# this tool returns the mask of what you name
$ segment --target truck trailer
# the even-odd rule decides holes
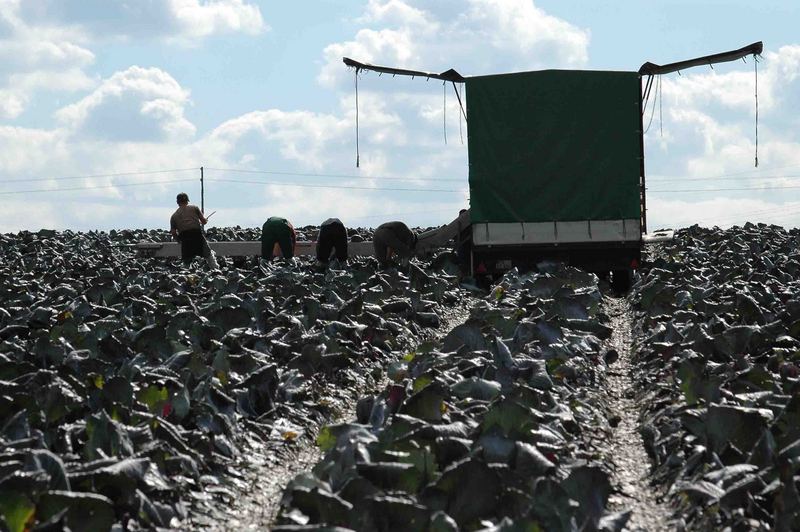
[[[647,235],[647,217],[643,114],[654,76],[698,66],[731,61],[762,53],[763,43],[757,42],[739,49],[665,65],[646,63],[637,71],[548,70],[465,77],[452,69],[439,74],[371,65],[343,57],[347,67],[391,74],[437,79],[466,86],[470,207],[459,223],[459,230],[468,232],[463,245],[469,256],[469,269],[473,275],[492,278],[513,267],[529,269],[545,259],[561,261],[602,275],[612,271],[612,283],[619,289],[628,289],[633,271],[641,264],[642,244],[667,237],[665,232]],[[453,236],[451,227],[443,236]]]

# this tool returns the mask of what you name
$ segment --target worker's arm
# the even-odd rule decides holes
[[[178,233],[177,229],[174,214],[170,219],[170,232],[173,238],[177,239],[178,237]]]
[[[196,207],[199,220],[200,221],[202,225],[206,225],[208,220],[207,219],[199,208],[197,208]]]

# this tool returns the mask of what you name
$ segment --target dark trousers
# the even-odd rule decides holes
[[[292,240],[291,230],[288,226],[281,224],[275,224],[265,223],[262,229],[261,250],[262,258],[271,259],[274,246],[277,242],[284,258],[292,258],[294,254],[294,244]]]
[[[181,256],[184,263],[189,264],[194,257],[209,257],[211,253],[207,242],[201,229],[192,229],[183,231],[179,234],[179,238],[181,245]]]
[[[340,261],[345,261],[348,256],[348,250],[347,231],[343,224],[330,224],[322,227],[318,236],[316,249],[317,259],[321,262],[329,262],[333,251],[335,250],[335,257]]]
[[[413,250],[410,245],[399,238],[397,234],[389,228],[379,227],[375,232],[373,236],[373,242],[375,255],[379,262],[383,265],[387,263],[389,259],[389,249],[393,250],[399,257],[411,257],[413,254]]]

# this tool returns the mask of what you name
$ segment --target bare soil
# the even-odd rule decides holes
[[[612,426],[611,438],[607,446],[608,457],[614,466],[613,482],[619,492],[610,498],[610,508],[615,511],[629,509],[632,513],[625,530],[651,532],[675,530],[675,525],[671,522],[672,510],[664,500],[664,495],[648,480],[651,468],[651,463],[647,454],[639,431],[641,410],[633,384],[631,355],[632,341],[631,309],[627,299],[606,297],[604,301],[604,311],[609,317],[613,332],[609,341],[610,347],[618,352],[620,358],[609,367],[607,383]]]

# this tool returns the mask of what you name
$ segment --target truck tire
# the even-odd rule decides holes
[[[623,269],[621,270],[614,270],[612,274],[611,286],[614,291],[618,293],[627,293],[631,287],[633,279],[633,270],[627,269]]]

